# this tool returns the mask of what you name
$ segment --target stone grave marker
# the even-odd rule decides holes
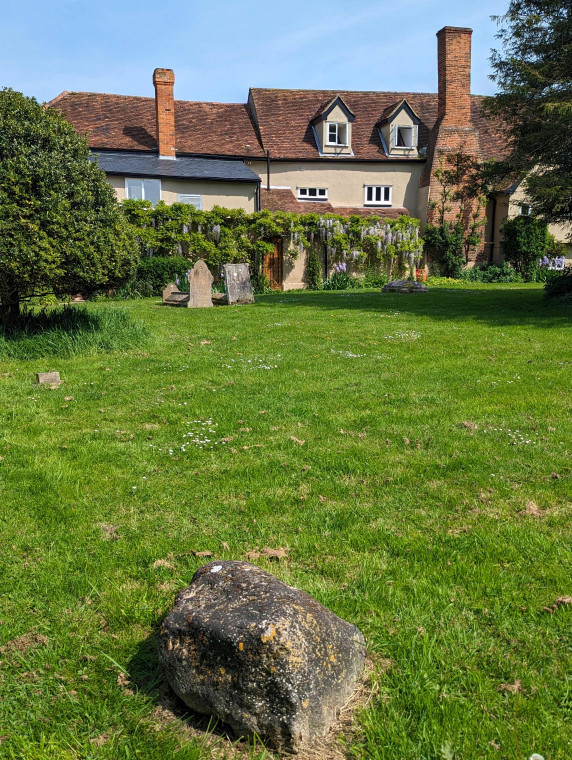
[[[38,384],[58,385],[61,384],[60,374],[56,370],[51,372],[42,372],[36,374]]]
[[[245,304],[254,303],[254,298],[251,283],[248,264],[243,263],[241,264],[228,264],[224,265],[224,277],[229,305],[236,304]]]
[[[213,277],[206,263],[201,259],[196,262],[188,276],[190,290],[189,291],[189,300],[187,304],[189,308],[213,307],[212,296],[212,289]]]
[[[162,294],[162,301],[164,305],[173,293],[179,292],[178,286],[174,283],[169,283],[163,291]]]

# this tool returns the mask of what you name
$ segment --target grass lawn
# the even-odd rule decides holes
[[[347,739],[346,755],[363,760],[524,760],[537,751],[547,760],[572,758],[572,602],[572,465],[570,309],[544,303],[541,287],[533,285],[479,285],[433,289],[426,295],[390,295],[377,292],[281,293],[260,297],[254,306],[189,310],[163,308],[157,299],[89,306],[94,310],[124,309],[148,327],[149,335],[138,348],[124,352],[0,363],[0,585],[0,757],[34,760],[89,758],[205,760],[219,756],[202,736],[158,706],[167,694],[156,661],[154,631],[196,569],[207,560],[191,553],[208,550],[217,558],[242,559],[253,549],[289,547],[289,557],[273,563],[262,556],[255,562],[312,595],[363,631],[376,666],[371,701],[357,716],[358,732]],[[64,383],[56,390],[34,385],[34,372],[59,369]],[[253,748],[251,757],[270,756]]]

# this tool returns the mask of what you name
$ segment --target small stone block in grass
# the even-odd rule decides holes
[[[60,374],[56,370],[51,372],[46,372],[36,373],[37,382],[38,384],[57,385],[61,384]]]

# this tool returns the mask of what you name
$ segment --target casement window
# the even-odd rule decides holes
[[[327,145],[342,146],[348,146],[348,123],[327,122]]]
[[[519,205],[519,211],[520,215],[525,216],[530,216],[531,214],[531,208],[530,204],[529,204],[524,203]]]
[[[298,188],[298,199],[303,200],[326,201],[328,196],[328,192],[327,188],[317,188]]]
[[[392,202],[392,186],[388,185],[383,186],[365,186],[365,205],[374,205],[389,206]]]
[[[417,126],[401,126],[397,125],[393,127],[394,133],[394,148],[413,149],[417,146]]]
[[[186,194],[178,193],[178,202],[194,206],[197,209],[202,209],[202,196],[197,194]]]
[[[161,199],[161,181],[153,179],[140,179],[126,178],[125,183],[125,190],[126,198],[133,199],[141,199],[150,201],[155,206]]]

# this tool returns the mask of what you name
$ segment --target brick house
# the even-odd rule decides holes
[[[129,197],[188,203],[209,211],[214,205],[251,211],[262,209],[387,217],[408,213],[426,222],[433,212],[429,205],[441,192],[434,175],[445,153],[461,151],[478,159],[502,158],[506,143],[500,130],[481,114],[482,97],[470,95],[471,29],[445,27],[438,32],[438,94],[424,93],[251,89],[245,104],[225,104],[174,100],[174,71],[156,68],[153,77],[155,98],[64,91],[48,104],[61,110],[80,133],[87,133],[90,146],[120,199]],[[518,213],[524,202],[519,194],[500,193],[489,199],[484,249],[477,253],[477,260],[499,261],[499,226],[507,214]],[[286,289],[303,286],[304,261],[300,260],[289,270],[279,266],[276,286]]]

